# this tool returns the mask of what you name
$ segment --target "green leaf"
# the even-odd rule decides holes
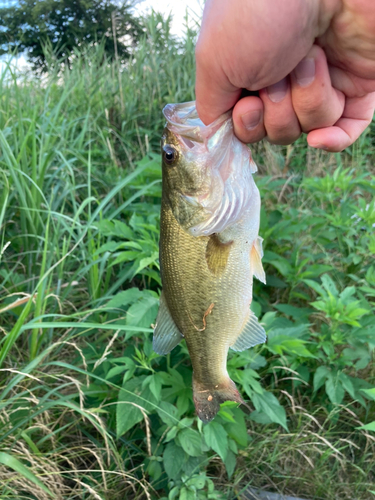
[[[324,383],[330,372],[330,371],[327,367],[323,366],[319,366],[315,372],[313,382],[314,391],[316,392]]]
[[[315,281],[308,279],[301,280],[320,295],[324,297],[326,296],[326,292],[324,290],[321,285],[320,285]]]
[[[289,316],[297,320],[308,320],[308,316],[312,314],[315,310],[308,308],[301,308],[297,307],[287,304],[279,304],[274,306],[276,308],[280,311]]]
[[[286,417],[285,410],[280,404],[276,397],[272,393],[264,391],[263,395],[254,393],[252,399],[255,407],[259,412],[262,411],[270,418],[272,422],[278,423],[288,431],[288,428],[286,422]]]
[[[153,410],[157,402],[149,387],[142,389],[142,384],[146,377],[142,376],[143,377],[136,377],[124,383],[122,388],[119,393],[116,414],[117,437],[120,437],[133,427],[137,423],[141,421],[144,417],[141,407],[145,413]]]
[[[151,296],[143,295],[142,298],[130,306],[127,312],[126,321],[127,325],[137,326],[144,327],[148,328],[155,321],[159,305],[159,301],[157,297],[150,295]],[[131,335],[130,333],[126,338],[127,340]]]
[[[105,309],[110,308],[117,308],[122,306],[126,306],[135,302],[142,296],[142,292],[137,288],[130,288],[117,294],[105,305]]]
[[[228,435],[224,427],[217,422],[213,421],[203,427],[203,432],[207,445],[215,451],[221,458],[225,462],[226,457],[228,452]]]
[[[250,415],[250,420],[254,421],[260,424],[267,425],[273,423],[272,419],[265,413],[262,411],[254,410]]]
[[[188,480],[186,484],[189,486],[193,486],[194,487],[198,490],[200,490],[204,488],[206,481],[206,476],[202,474],[200,474],[192,477]]]
[[[180,491],[180,493],[179,500],[195,500],[197,499],[196,494],[196,492],[186,487],[182,487]]]
[[[159,462],[155,460],[150,460],[150,462],[147,468],[147,471],[154,481],[156,481],[161,477],[162,473],[162,468]]]
[[[162,379],[159,373],[154,373],[151,377],[151,379],[149,383],[149,387],[156,400],[158,401],[160,400],[162,385]]]
[[[366,396],[370,399],[375,400],[375,387],[374,387],[370,389],[361,389],[362,392],[366,394]]]
[[[357,427],[357,429],[360,429],[374,431],[375,433],[375,421],[374,421],[370,423],[360,427]]]
[[[225,424],[225,428],[229,437],[235,440],[241,447],[246,447],[248,442],[248,437],[246,424],[244,415],[242,411],[238,408],[234,408],[232,411],[234,415],[235,423],[229,423]]]
[[[180,431],[177,437],[180,444],[185,451],[188,455],[196,457],[202,455],[202,440],[200,434],[195,430],[189,428],[185,428]]]
[[[326,388],[326,392],[330,400],[334,404],[341,404],[344,397],[345,391],[339,378],[337,374],[329,373],[325,384]]]
[[[9,454],[4,452],[0,452],[0,463],[12,469],[21,475],[26,479],[30,481],[36,485],[53,498],[55,498],[55,495],[35,476],[33,472],[31,472],[29,468],[22,464],[18,459],[13,456]]]
[[[176,407],[169,403],[165,401],[162,401],[157,409],[157,412],[161,420],[166,424],[171,427],[177,425],[179,421],[178,420],[177,415],[178,417],[178,411]]]
[[[96,224],[100,233],[106,236],[113,236],[130,240],[134,239],[134,234],[132,230],[124,223],[118,220],[111,221],[104,219],[96,223]]]
[[[229,479],[232,476],[236,466],[236,455],[230,450],[228,450],[226,458],[224,462],[227,473]]]
[[[183,449],[174,442],[169,442],[166,447],[163,454],[163,461],[165,470],[167,474],[170,479],[174,479],[178,476],[185,461],[187,457]]]

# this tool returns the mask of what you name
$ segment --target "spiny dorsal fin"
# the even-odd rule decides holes
[[[219,275],[223,273],[226,267],[232,243],[233,242],[223,243],[221,242],[216,234],[212,234],[209,239],[206,249],[206,261],[209,269],[215,276]]]
[[[161,355],[169,353],[180,342],[183,337],[172,318],[165,300],[163,291],[160,297],[160,304],[153,336],[153,348],[155,352]]]
[[[251,249],[250,254],[251,266],[253,274],[258,280],[266,284],[266,279],[264,270],[262,264],[261,260],[263,256],[262,241],[264,240],[258,236],[255,240]]]
[[[261,343],[264,343],[266,340],[266,334],[264,329],[259,323],[257,318],[250,309],[249,315],[245,324],[240,334],[233,345],[231,347],[232,350],[238,351],[242,351]]]

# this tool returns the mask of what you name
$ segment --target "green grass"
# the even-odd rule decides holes
[[[194,31],[179,42],[170,35],[168,23],[158,16],[148,19],[148,33],[126,68],[104,62],[101,48],[74,55],[70,71],[60,72],[52,56],[48,77],[15,74],[10,67],[0,80],[0,497],[6,499],[72,499],[237,498],[247,485],[313,499],[369,499],[375,486],[372,464],[374,452],[374,389],[375,205],[374,132],[372,127],[346,153],[331,155],[307,148],[304,137],[289,147],[272,147],[264,142],[252,148],[260,169],[255,178],[262,195],[261,235],[265,240],[264,263],[268,284],[255,283],[253,309],[265,325],[269,338],[266,345],[229,357],[228,369],[254,410],[248,417],[231,404],[225,405],[213,423],[206,426],[197,421],[192,401],[190,364],[184,343],[164,358],[152,352],[151,325],[155,320],[160,289],[158,238],[160,195],[159,141],[164,122],[160,109],[167,103],[194,99]]]

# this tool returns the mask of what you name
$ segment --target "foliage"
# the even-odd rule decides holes
[[[68,62],[71,55],[78,47],[93,45],[103,41],[104,50],[109,58],[114,58],[116,53],[122,61],[129,56],[129,47],[140,38],[142,31],[139,21],[130,12],[132,5],[127,2],[116,3],[111,0],[77,0],[73,2],[69,0],[21,0],[11,7],[1,7],[2,29],[0,33],[0,54],[12,52],[16,49],[19,52],[25,51],[35,67],[46,67],[46,55],[45,48],[47,47],[64,62]]]
[[[152,328],[157,312],[160,289],[158,237],[161,188],[158,145],[163,123],[160,110],[168,102],[192,100],[194,80],[194,34],[190,29],[182,42],[169,36],[169,22],[154,14],[147,21],[148,31],[124,69],[114,62],[103,65],[103,48],[97,48],[74,60],[71,69],[56,74],[52,68],[44,81],[13,73],[11,67],[1,81],[2,110],[0,114],[0,422],[0,496],[6,498],[58,498],[219,499],[238,496],[248,483],[259,488],[272,484],[287,494],[328,499],[368,499],[375,483],[373,474],[374,422],[375,272],[373,134],[372,130],[346,153],[334,156],[308,149],[303,138],[292,149],[262,145],[254,148],[260,172],[256,177],[263,201],[261,221],[267,286],[255,281],[252,308],[269,334],[267,344],[229,356],[228,371],[252,409],[248,416],[233,402],[224,403],[216,419],[205,426],[195,416],[191,386],[191,366],[184,341],[167,356],[158,356],[152,349]]]

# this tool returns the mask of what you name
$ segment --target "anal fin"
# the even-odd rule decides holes
[[[173,348],[177,346],[183,337],[183,336],[177,327],[171,315],[166,302],[163,291],[160,297],[160,304],[153,336],[153,348],[155,352],[161,355],[169,353]]]
[[[250,252],[250,258],[252,271],[254,276],[260,281],[266,285],[266,280],[265,273],[263,268],[261,258],[262,260],[263,254],[262,243],[263,239],[258,236],[255,240],[253,244],[252,248]]]
[[[264,329],[259,323],[257,318],[250,309],[249,315],[245,324],[240,334],[233,345],[231,347],[232,350],[238,351],[242,351],[261,343],[264,343],[266,340],[266,334]]]

